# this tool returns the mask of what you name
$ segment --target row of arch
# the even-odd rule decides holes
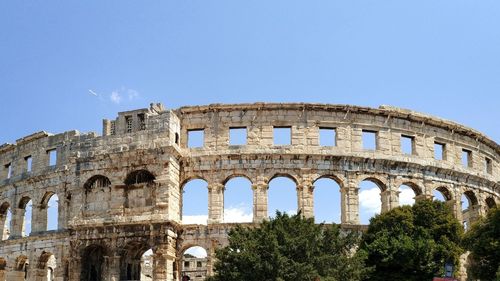
[[[12,262],[8,264],[6,259],[0,256],[0,281],[9,281],[13,280],[17,281],[28,280],[39,280],[54,281],[55,279],[57,263],[54,255],[49,252],[43,251],[36,262],[32,264],[26,255],[18,255]]]
[[[232,223],[237,222],[250,222],[255,221],[256,195],[256,190],[259,184],[253,184],[249,177],[241,175],[235,175],[227,178],[220,184],[212,183],[201,177],[194,176],[184,181],[181,187],[182,193],[182,220],[184,224],[206,224],[210,222],[210,210],[216,209],[217,204],[221,209],[220,222]],[[269,181],[260,183],[266,190],[267,212],[266,217],[272,217],[277,210],[288,213],[294,213],[304,208],[302,188],[309,186],[311,207],[313,215],[317,222],[332,222],[339,223],[344,222],[341,217],[342,208],[345,208],[342,196],[343,183],[338,177],[327,175],[318,177],[314,180],[300,183],[292,176],[285,174],[275,174]],[[367,224],[370,218],[384,209],[384,204],[389,204],[392,196],[398,200],[397,205],[410,205],[420,199],[433,199],[452,203],[457,198],[449,186],[438,186],[433,188],[431,194],[424,194],[423,188],[411,181],[401,181],[396,191],[391,193],[385,182],[377,177],[367,176],[359,178],[359,182],[355,185],[359,203],[358,213],[362,224]],[[467,189],[460,194],[459,211],[465,212],[480,205],[480,201],[473,190]],[[485,209],[496,207],[496,201],[492,195],[485,199]],[[217,198],[211,194],[220,189],[221,196]],[[385,207],[387,211],[394,206]]]
[[[38,205],[34,205],[32,199],[28,196],[23,196],[15,206],[11,206],[9,202],[3,202],[0,206],[0,233],[3,235],[1,240],[5,240],[11,237],[23,237],[27,236],[33,231],[44,231],[59,230],[59,198],[57,194],[53,192],[47,192],[42,198]]]

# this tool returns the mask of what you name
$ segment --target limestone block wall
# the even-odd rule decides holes
[[[235,224],[224,223],[224,201],[225,185],[229,179],[240,175],[250,180],[253,192],[253,222],[257,223],[267,218],[269,181],[282,175],[293,180],[296,185],[297,206],[304,216],[314,217],[314,185],[319,178],[330,178],[339,184],[341,196],[341,224],[346,229],[362,229],[359,218],[359,183],[365,180],[373,181],[381,190],[382,213],[399,205],[399,187],[404,184],[413,188],[417,200],[432,199],[434,189],[441,192],[459,220],[471,223],[500,203],[500,145],[479,132],[456,123],[407,110],[390,107],[370,108],[345,105],[305,104],[254,104],[196,106],[167,110],[160,104],[153,104],[148,108],[119,113],[116,119],[103,121],[103,135],[73,131],[53,135],[42,131],[0,147],[0,231],[5,239],[0,242],[0,280],[46,280],[50,275],[56,280],[139,280],[140,255],[149,249],[153,251],[153,280],[180,280],[182,253],[190,246],[203,246],[208,252],[207,271],[211,273],[215,249],[227,243],[227,233]],[[208,225],[182,225],[183,188],[191,179],[204,179],[208,187]],[[47,202],[55,193],[58,198],[58,230],[47,231]],[[288,128],[290,136],[288,144],[275,145],[274,132],[275,128]],[[202,147],[189,147],[189,135],[192,130],[203,131]],[[33,205],[32,232],[25,233],[25,212],[30,199]],[[323,128],[334,131],[334,145],[322,146],[320,132]],[[231,129],[246,131],[245,144],[232,144]],[[367,131],[375,135],[375,149],[366,149],[362,137]],[[403,137],[411,140],[411,154],[404,153],[401,143]],[[443,145],[443,159],[435,159],[435,144]],[[470,207],[462,213],[461,195],[468,197]],[[462,153],[469,155],[469,163],[462,164]],[[8,214],[12,214],[10,224],[6,224]]]

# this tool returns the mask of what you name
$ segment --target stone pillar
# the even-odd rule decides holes
[[[253,194],[253,219],[254,223],[259,223],[266,219],[269,217],[268,212],[268,189],[269,187],[267,183],[261,181],[256,184],[252,184]]]
[[[35,268],[31,270],[32,274],[31,273],[32,279],[32,280],[37,281],[52,281],[47,279],[48,275],[47,269],[41,269]]]
[[[387,190],[381,192],[381,213],[384,213],[389,211],[399,206],[399,194],[400,192],[396,190],[392,190],[390,186]]]
[[[108,273],[109,279],[107,280],[112,281],[120,281],[120,264],[121,256],[116,255],[114,256],[105,257],[104,260],[105,260],[104,264],[107,264],[109,272]]]
[[[359,188],[353,185],[348,185],[341,188],[341,224],[359,224],[359,199],[358,194]]]
[[[177,236],[174,232],[169,230],[167,236],[167,242],[159,245],[154,252],[153,257],[153,280],[158,281],[173,281],[177,279],[176,276],[178,273],[174,271],[174,265],[176,262],[176,242]]]
[[[208,217],[208,224],[222,223],[224,219],[223,215],[224,207],[224,185],[219,183],[210,183],[208,187],[209,195],[209,199],[208,206],[209,210]]]
[[[4,240],[8,239],[8,235],[7,231],[8,227],[6,224],[7,223],[6,218],[7,220],[7,214],[0,214],[0,240]],[[4,281],[1,279],[0,277],[0,281]],[[1,274],[0,276],[1,278]]]
[[[298,201],[298,205],[299,209],[301,212],[302,216],[306,218],[310,218],[314,217],[314,197],[313,190],[314,192],[314,187],[312,183],[307,181],[305,181],[298,185],[297,184]]]
[[[32,208],[32,213],[31,232],[34,233],[38,233],[44,231],[46,231],[47,227],[47,207],[42,205],[34,205],[33,203]]]
[[[461,198],[457,199],[456,198],[452,198],[452,199],[445,202],[445,204],[451,207],[453,213],[455,218],[456,218],[462,225],[463,221],[461,206]]]
[[[22,237],[24,232],[24,219],[25,209],[19,208],[12,208],[13,213],[12,214],[11,229],[11,233],[10,237],[17,238]]]

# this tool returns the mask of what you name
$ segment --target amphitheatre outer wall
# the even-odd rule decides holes
[[[456,123],[407,110],[386,106],[372,108],[344,105],[288,103],[282,104],[255,103],[247,104],[195,106],[169,110],[158,104],[152,104],[150,108],[121,112],[115,120],[103,120],[103,135],[70,131],[55,135],[39,132],[0,147],[0,232],[4,238],[0,243],[0,281],[35,280],[140,280],[140,258],[147,249],[153,250],[153,280],[179,280],[182,254],[189,246],[203,246],[208,252],[207,269],[212,271],[214,249],[227,244],[227,233],[234,224],[224,222],[224,186],[230,178],[241,176],[251,181],[253,193],[253,222],[258,223],[268,217],[267,192],[271,179],[283,176],[295,181],[298,208],[305,217],[314,217],[314,182],[321,178],[331,178],[339,184],[341,196],[341,225],[347,229],[363,229],[359,219],[359,183],[365,180],[373,181],[380,189],[382,213],[399,205],[399,187],[404,184],[413,188],[416,200],[431,200],[435,189],[440,191],[460,221],[472,222],[500,203],[500,145],[481,133]],[[192,179],[204,179],[208,184],[208,225],[182,225],[182,189]],[[58,230],[47,231],[47,202],[55,194],[58,198]],[[290,128],[290,145],[275,145],[273,139],[274,128]],[[246,145],[230,145],[229,133],[232,128],[246,128]],[[193,130],[203,130],[203,147],[188,148],[188,135]],[[335,130],[335,145],[322,146],[319,141],[320,129]],[[25,233],[24,217],[29,200],[33,206],[31,233]],[[375,150],[363,149],[363,131],[375,135]],[[403,153],[401,137],[411,140],[411,153]],[[469,207],[463,212],[461,196],[467,196]],[[442,155],[436,160],[436,144],[442,148]],[[467,165],[463,165],[462,156],[465,151],[468,157]],[[9,211],[12,217],[9,225],[5,224]]]

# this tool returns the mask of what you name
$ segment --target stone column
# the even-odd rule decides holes
[[[266,219],[269,217],[268,212],[268,189],[269,187],[267,183],[261,181],[252,185],[253,193],[253,219],[254,223],[259,223]]]
[[[176,262],[176,242],[177,236],[174,232],[169,230],[167,236],[167,242],[159,245],[154,252],[153,257],[153,280],[158,281],[171,281],[175,280],[178,273],[174,271],[174,265]]]
[[[24,230],[24,219],[25,209],[19,208],[12,208],[13,213],[12,214],[11,229],[11,233],[10,237],[12,237],[17,238],[22,237]]]
[[[388,187],[388,189],[384,191],[381,192],[381,202],[382,200],[381,209],[381,213],[384,213],[389,211],[399,206],[399,191],[390,189],[393,187]]]
[[[301,212],[302,216],[306,218],[310,218],[314,217],[314,197],[313,190],[314,192],[314,187],[312,183],[308,181],[305,181],[298,185],[297,184],[298,204],[299,209]]]
[[[463,219],[461,207],[461,198],[457,199],[458,198],[452,198],[452,199],[445,202],[445,204],[451,207],[453,213],[455,218],[462,224],[463,223]]]
[[[8,228],[6,224],[7,214],[0,214],[0,240],[4,240],[8,239],[8,235],[7,235],[6,231]],[[4,281],[1,279],[0,277],[0,281]],[[1,274],[0,276],[1,278]]]
[[[32,211],[31,232],[34,233],[38,233],[44,231],[46,231],[47,227],[47,207],[42,205],[34,205],[33,203],[32,207]]]
[[[359,201],[358,194],[359,188],[356,186],[351,185],[351,186],[347,185],[347,186],[341,188],[341,224],[359,224]]]
[[[210,183],[208,187],[209,195],[209,199],[208,206],[209,210],[208,219],[208,224],[221,223],[223,222],[224,200],[224,185],[219,183]]]

